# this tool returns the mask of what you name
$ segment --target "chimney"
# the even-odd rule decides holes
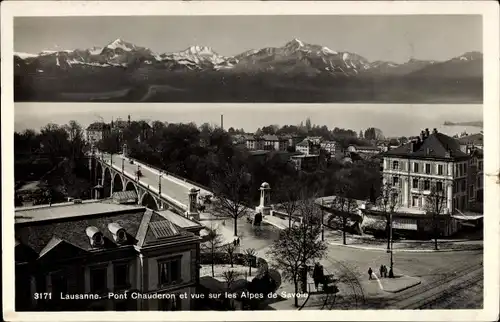
[[[411,140],[410,143],[410,152],[414,152],[415,150],[415,141]]]
[[[437,134],[438,133],[437,128],[434,128],[433,130],[433,134]]]
[[[428,128],[426,128],[425,131],[425,136],[426,138],[429,137],[430,133]]]
[[[223,114],[221,114],[221,129],[224,130],[223,118]]]
[[[131,121],[131,117],[129,113],[128,118],[128,124],[130,127]]]
[[[424,141],[425,137],[425,132],[423,129],[420,134],[420,140],[423,141]]]

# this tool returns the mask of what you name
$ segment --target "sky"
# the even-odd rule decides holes
[[[213,104],[192,104],[150,103],[146,104],[124,103],[35,103],[15,103],[14,116],[15,131],[22,131],[28,128],[37,130],[49,123],[66,124],[71,120],[75,120],[85,127],[101,118],[106,122],[120,118],[126,120],[129,114],[132,120],[165,121],[172,123],[184,123],[195,122],[198,126],[206,122],[216,125],[220,125],[220,115],[224,114],[224,127],[242,128],[246,131],[253,132],[260,127],[276,124],[281,126],[287,124],[296,125],[310,117],[312,124],[325,125],[332,129],[336,127],[352,129],[358,131],[373,127],[379,128],[388,136],[405,136],[418,135],[423,128],[437,128],[442,132],[451,135],[458,134],[465,130],[469,133],[479,133],[479,128],[464,129],[461,127],[443,128],[444,121],[458,122],[483,120],[483,105],[456,104],[444,105],[439,104],[425,105],[397,104],[247,104],[243,103]]]
[[[411,58],[435,60],[446,60],[470,51],[482,51],[482,20],[480,15],[429,15],[367,16],[277,16],[178,16],[78,17],[15,17],[14,22],[14,51],[19,52],[36,53],[46,50],[56,50],[83,49],[95,46],[103,47],[118,38],[150,49],[158,53],[181,51],[192,45],[209,46],[221,55],[232,56],[251,49],[258,49],[266,47],[279,47],[295,38],[307,43],[322,45],[337,51],[347,51],[359,54],[371,61],[382,60],[400,63],[407,61]]]

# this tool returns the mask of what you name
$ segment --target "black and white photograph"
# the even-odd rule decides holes
[[[2,92],[2,114],[8,109],[8,120],[2,119],[2,168],[4,199],[3,216],[9,251],[10,278],[11,320],[24,313],[79,312],[67,315],[68,320],[94,311],[155,312],[159,319],[253,319],[243,311],[253,311],[255,320],[286,317],[272,312],[283,311],[289,319],[339,319],[376,309],[386,319],[443,320],[442,309],[461,321],[498,316],[498,275],[498,251],[486,250],[498,245],[498,147],[498,7],[486,2],[437,7],[380,4],[379,15],[352,2],[349,14],[336,3],[301,12],[297,2],[286,10],[267,3],[216,4],[143,4],[131,1],[127,10],[92,15],[103,6],[74,7],[53,3],[54,10],[42,13],[40,4],[29,4],[36,14],[25,14],[12,3],[2,23],[2,65],[2,78],[11,86]],[[93,317],[103,320],[108,312],[101,312]],[[372,312],[362,318],[376,319]]]

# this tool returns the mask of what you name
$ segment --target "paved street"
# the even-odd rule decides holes
[[[183,182],[176,178],[163,174],[161,181],[162,196],[166,198],[170,198],[185,206],[188,204],[188,194],[193,185]],[[139,179],[141,184],[145,186],[149,185],[152,190],[156,192],[158,191],[159,183],[159,172],[146,166],[141,164],[141,169],[142,175]],[[130,164],[129,160],[125,160],[123,164],[125,172],[129,178],[135,178],[135,174],[137,170],[138,162],[134,161],[134,164]],[[121,171],[123,156],[116,154],[112,156],[114,169]],[[105,154],[104,159],[109,165],[110,156]]]
[[[421,284],[396,294],[383,291],[381,285],[377,279],[369,280],[367,272],[370,266],[378,276],[378,270],[381,264],[389,266],[389,254],[378,249],[358,249],[336,245],[328,244],[327,255],[320,261],[328,274],[332,274],[340,279],[339,287],[340,293],[325,306],[325,296],[311,296],[304,309],[344,309],[395,308],[416,305],[422,300],[434,294],[443,292],[450,288],[453,279],[465,279],[465,274],[474,270],[475,275],[474,282],[481,273],[483,254],[482,250],[443,252],[398,252],[394,254],[394,269],[396,275],[405,275],[420,278]],[[248,248],[256,249],[258,255],[272,262],[266,253],[272,243],[279,235],[279,230],[275,227],[265,223],[260,227],[254,227],[242,217],[238,222],[238,235],[241,241],[241,250]],[[170,177],[162,177],[162,194],[165,198],[170,197],[183,205],[187,205],[189,189],[193,186],[176,178]],[[221,219],[206,215],[202,223],[208,227],[218,227],[227,242],[233,241],[234,219]],[[158,171],[143,165],[141,169],[143,175],[140,179],[140,183],[150,187],[153,191],[157,191],[159,178]],[[129,176],[133,176],[137,170],[137,163],[132,164],[125,160],[124,169]],[[122,159],[121,155],[113,155],[113,163],[116,169],[121,169]],[[275,303],[281,308],[285,308],[292,302],[286,301]],[[290,283],[284,282],[281,289],[290,289]],[[447,298],[441,298],[433,304],[438,306]],[[467,295],[472,298],[482,296],[479,294]]]

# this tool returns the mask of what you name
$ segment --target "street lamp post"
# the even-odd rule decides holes
[[[321,233],[321,238],[323,242],[324,240],[324,210],[323,208],[324,204],[324,200],[322,197],[321,204],[321,224],[322,228]]]
[[[389,277],[392,278],[394,277],[393,268],[394,264],[393,259],[393,221],[392,213],[391,211],[390,218],[390,266]]]
[[[159,195],[161,198],[161,186],[162,172],[159,172],[159,178],[158,185]]]
[[[122,164],[121,163],[122,175],[124,172],[124,161],[125,161],[123,157],[121,161],[123,162],[121,162]]]

